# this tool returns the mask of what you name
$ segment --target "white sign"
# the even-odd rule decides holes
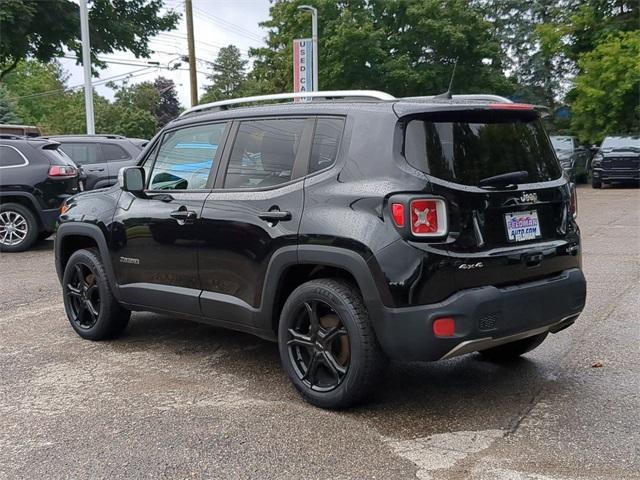
[[[300,92],[313,91],[313,81],[312,60],[313,56],[312,51],[312,39],[295,39],[293,45],[293,65],[294,83],[293,81],[294,92]],[[309,99],[300,99],[304,101]]]

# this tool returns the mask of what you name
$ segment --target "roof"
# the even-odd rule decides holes
[[[252,100],[257,102],[284,99],[296,99],[304,94],[284,94],[238,99],[230,103],[226,101],[206,104],[187,111],[169,125],[175,126],[203,121],[220,120],[248,117],[258,115],[262,116],[303,115],[317,114],[326,115],[342,115],[359,112],[374,114],[390,114],[401,116],[422,111],[426,108],[434,111],[466,109],[475,106],[483,109],[492,104],[510,104],[514,107],[521,104],[514,104],[508,99],[494,95],[477,94],[471,95],[455,95],[450,98],[434,96],[395,98],[383,92],[361,91],[332,91],[328,92],[308,92],[321,98],[312,102],[292,101],[285,103],[276,103],[248,105]],[[241,105],[232,109],[228,109],[229,105]],[[366,96],[371,93],[375,96]]]

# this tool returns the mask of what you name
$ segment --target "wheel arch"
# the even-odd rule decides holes
[[[64,270],[67,263],[72,254],[79,249],[90,248],[97,248],[106,271],[114,296],[119,299],[119,292],[110,258],[107,242],[101,229],[97,225],[76,223],[62,223],[56,232],[55,245],[55,265],[59,280],[62,281]]]
[[[269,316],[271,332],[277,332],[281,310],[290,293],[298,286],[310,280],[320,278],[343,278],[356,286],[360,292],[370,315],[375,316],[383,304],[372,272],[366,260],[359,254],[343,248],[329,246],[311,245],[303,245],[298,247],[296,259],[291,250],[274,255],[266,276],[264,286],[262,311]]]
[[[36,219],[39,229],[43,229],[44,223],[41,213],[42,208],[37,198],[32,194],[27,192],[13,191],[0,192],[0,204],[12,203],[16,203],[29,209]]]

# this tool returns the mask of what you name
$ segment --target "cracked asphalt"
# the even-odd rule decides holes
[[[583,234],[583,261],[588,283],[587,308],[574,326],[548,338],[542,346],[511,366],[495,366],[475,354],[433,364],[391,364],[369,404],[344,412],[323,411],[305,404],[292,389],[279,366],[276,345],[246,335],[150,313],[135,313],[126,334],[118,340],[98,343],[81,340],[67,324],[53,263],[52,240],[46,241],[30,252],[0,255],[0,480],[19,478],[315,479],[502,479],[507,480],[640,479],[640,189],[580,187],[579,192],[579,221]]]

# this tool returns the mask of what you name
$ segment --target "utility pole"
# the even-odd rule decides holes
[[[84,88],[85,100],[86,128],[87,134],[91,135],[95,134],[94,118],[93,99],[92,74],[91,61],[89,28],[88,15],[87,0],[80,0],[80,18],[83,68],[84,70]]]
[[[185,0],[185,9],[187,24],[187,36],[188,48],[189,66],[190,82],[191,106],[196,106],[198,103],[198,96],[196,70],[196,62],[194,38],[193,16],[192,7],[192,0]]]
[[[298,7],[298,10],[305,11],[311,13],[312,17],[312,57],[313,83],[313,87],[312,91],[319,91],[318,72],[318,14],[317,9],[312,6],[306,5],[302,5]]]

